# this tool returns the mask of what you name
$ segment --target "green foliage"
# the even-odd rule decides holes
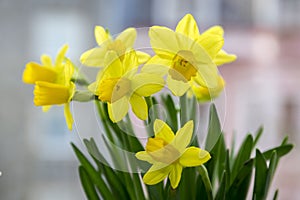
[[[106,147],[109,152],[114,165],[110,166],[97,146],[93,138],[84,140],[84,143],[91,159],[88,159],[73,143],[72,145],[75,153],[80,163],[79,168],[79,174],[84,191],[88,199],[135,199],[139,200],[146,199],[156,200],[165,199],[208,199],[206,200],[245,199],[252,195],[252,199],[261,200],[268,198],[278,199],[278,189],[272,197],[267,195],[278,164],[281,157],[292,151],[293,145],[288,143],[288,139],[285,137],[280,145],[263,152],[255,147],[263,132],[263,127],[259,128],[255,136],[248,133],[240,146],[234,153],[232,148],[228,149],[223,136],[219,119],[215,106],[212,104],[210,108],[210,114],[208,126],[208,133],[205,144],[205,149],[209,150],[211,158],[206,164],[196,168],[184,168],[181,181],[176,191],[170,187],[169,179],[166,183],[162,182],[151,186],[143,184],[141,177],[144,174],[128,172],[135,171],[139,169],[147,170],[151,166],[146,163],[127,156],[122,154],[112,147],[109,142],[114,144],[130,152],[135,152],[143,150],[141,143],[134,135],[134,131],[129,123],[130,119],[123,123],[124,127],[112,123],[108,118],[108,114],[105,104],[97,102],[100,117],[105,129],[105,136]],[[176,109],[176,105],[171,96],[164,96],[161,100],[167,111],[172,117],[167,119],[168,124],[176,131],[179,122],[195,118],[195,108],[188,108],[187,103],[188,99],[181,98],[180,109]],[[156,99],[147,99],[148,106],[153,105],[159,101]],[[127,171],[119,171],[115,169],[121,166],[125,167]],[[124,131],[130,131],[133,135],[129,137]],[[251,187],[251,180],[255,181]],[[151,123],[151,119],[149,119],[147,124]],[[179,120],[179,115],[184,117]],[[152,130],[148,130],[150,135]],[[125,164],[130,162],[130,166]],[[126,126],[127,130],[122,129]],[[198,144],[196,141],[193,145]]]

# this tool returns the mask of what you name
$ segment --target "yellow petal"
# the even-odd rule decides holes
[[[133,47],[136,37],[137,34],[135,28],[128,28],[122,32],[117,36],[116,40],[121,40],[123,44],[124,44],[126,48],[130,48]]]
[[[105,64],[104,75],[103,77],[121,77],[123,74],[123,67],[121,62],[119,58],[116,53],[117,52],[112,51],[108,51],[105,57],[104,64]]]
[[[43,54],[45,55],[42,55],[40,59],[43,66],[52,67],[53,65],[52,60],[50,56]]]
[[[233,54],[229,54],[224,51],[225,50],[220,50],[217,55],[213,60],[216,65],[218,66],[228,63],[235,61],[237,57],[235,57],[237,56]]]
[[[69,130],[72,130],[72,126],[74,121],[72,115],[71,111],[70,110],[70,104],[68,103],[66,104],[65,105],[64,110],[64,114],[66,122],[67,125]]]
[[[189,50],[193,47],[192,46],[195,42],[196,41],[187,36],[180,33],[176,33],[178,32],[175,33],[179,49],[182,50]]]
[[[177,25],[176,30],[176,32],[183,34],[191,38],[191,39],[195,39],[199,36],[199,32],[197,24],[194,18],[191,14],[186,14],[179,22]]]
[[[189,144],[191,140],[193,133],[193,122],[194,121],[190,120],[180,129],[176,132],[175,137],[172,143],[171,143],[179,152],[183,152],[184,150]]]
[[[223,37],[224,33],[224,31],[222,27],[220,26],[214,26],[210,28],[201,34],[212,34],[217,35]]]
[[[170,143],[171,143],[174,138],[175,137],[173,132],[169,126],[163,121],[159,119],[156,119],[154,123],[154,129],[155,137],[157,137],[162,138],[165,142]]]
[[[151,155],[146,152],[146,151],[141,151],[135,154],[135,155],[137,159],[149,162],[149,163],[153,164],[155,161],[151,156]]]
[[[130,98],[130,103],[133,111],[138,118],[142,120],[146,120],[148,117],[148,109],[147,104],[144,98],[140,96],[133,93]]]
[[[167,74],[170,67],[172,63],[172,60],[168,59],[163,59],[156,55],[155,55],[142,67],[141,72],[144,73],[157,74],[163,76]]]
[[[120,99],[119,100],[112,103],[107,103],[108,107],[108,111],[110,119],[115,123],[121,121],[126,115],[128,111],[129,107],[129,103],[127,97],[124,97]]]
[[[145,63],[152,57],[150,55],[144,52],[140,51],[136,51],[136,52],[138,59],[138,63],[141,64]]]
[[[63,45],[61,49],[60,49],[58,54],[56,58],[55,64],[56,66],[61,64],[63,61],[65,57],[65,55],[69,47],[67,46],[69,45],[64,44],[66,45]]]
[[[110,39],[110,34],[101,26],[95,26],[94,33],[97,44],[100,46],[106,41]]]
[[[64,104],[69,102],[70,98],[72,95],[70,92],[70,88],[62,85],[51,83],[38,81],[35,86],[34,93],[34,104],[37,106],[53,105],[58,104]]]
[[[48,105],[50,106],[42,106],[42,111],[44,112],[48,112],[49,110],[52,106]]]
[[[30,84],[34,84],[37,81],[53,82],[56,80],[57,76],[57,72],[51,67],[45,67],[33,62],[29,62],[26,66],[24,71],[23,74],[23,82]]]
[[[73,63],[69,60],[67,60],[65,64],[64,71],[64,76],[65,80],[64,84],[67,85],[68,85],[74,73],[74,67]]]
[[[149,31],[150,42],[153,49],[155,53],[161,57],[171,59],[173,59],[174,55],[180,50],[177,43],[177,40],[175,32],[168,28],[160,26],[152,26]]]
[[[169,76],[167,78],[167,83],[168,87],[175,96],[181,96],[185,94],[186,92],[190,87],[189,83],[187,82],[186,82],[175,80]]]
[[[187,148],[180,158],[179,161],[180,164],[185,167],[193,167],[201,165],[207,162],[211,157],[209,153],[209,152],[206,151],[196,147],[191,147]]]
[[[133,93],[134,92],[141,96],[145,96],[143,97],[149,96],[161,90],[164,86],[164,82],[163,78],[158,75],[154,74],[140,73],[133,77],[132,80],[131,85]]]
[[[107,52],[105,48],[98,47],[89,50],[83,53],[80,58],[80,62],[84,65],[94,67],[99,67],[104,66],[104,59],[106,52]]]
[[[135,51],[133,50],[132,50],[128,52],[124,55],[123,63],[124,71],[124,73],[130,73],[131,70],[133,70],[133,74],[135,74],[139,65],[138,59]]]
[[[167,177],[171,170],[172,169],[171,166],[166,166],[164,167],[160,165],[153,165],[144,176],[143,179],[144,183],[148,184],[149,185],[153,185],[158,183],[162,181]]]
[[[218,85],[218,73],[217,66],[213,64],[212,65],[208,64],[204,64],[200,63],[201,64],[197,64],[198,72],[196,77],[193,77],[193,80],[199,84],[205,87],[212,88],[216,88]]]
[[[216,88],[209,88],[197,85],[195,84],[191,86],[192,90],[198,101],[203,102],[205,102],[210,101],[218,96],[223,91],[225,84],[225,83],[224,79],[220,76],[218,78],[218,84]]]
[[[178,163],[176,163],[172,165],[172,170],[170,172],[169,177],[171,185],[173,189],[177,188],[180,181],[183,167]]]
[[[219,51],[221,50],[224,44],[224,38],[221,36],[214,34],[204,33],[197,39],[198,43],[202,46],[211,58],[214,59]]]

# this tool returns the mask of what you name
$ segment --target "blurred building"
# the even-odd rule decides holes
[[[26,63],[32,60],[38,61],[41,54],[46,53],[54,57],[62,44],[66,43],[70,45],[68,56],[79,64],[78,59],[81,53],[95,45],[93,30],[95,25],[101,25],[108,28],[116,34],[128,26],[147,27],[155,24],[168,26],[174,28],[179,19],[187,13],[192,13],[198,22],[202,31],[213,25],[220,24],[225,28],[225,49],[238,55],[239,59],[235,63],[219,68],[227,83],[226,93],[217,101],[224,123],[224,130],[230,136],[233,131],[243,134],[254,130],[264,123],[266,132],[263,138],[264,145],[271,145],[278,142],[287,133],[296,144],[300,144],[299,134],[300,130],[300,93],[296,90],[300,85],[300,71],[299,67],[300,50],[300,0],[209,0],[166,0],[162,1],[132,0],[123,1],[87,0],[47,0],[43,1],[33,0],[1,0],[0,5],[0,54],[1,66],[0,81],[1,107],[0,118],[1,135],[0,146],[0,170],[3,174],[0,178],[0,199],[15,200],[80,199],[84,199],[77,173],[77,162],[69,144],[71,141],[82,146],[76,132],[68,133],[64,121],[62,108],[53,108],[49,113],[42,113],[40,108],[34,108],[32,101],[32,87],[21,83],[22,72]],[[300,172],[290,167],[299,164],[299,159],[295,152],[300,152],[296,149],[292,155],[287,158],[288,164],[283,163],[281,169],[286,176],[279,175],[276,183],[281,189],[280,197],[284,199],[295,199],[299,193],[296,188],[299,183]],[[293,179],[292,185],[288,184],[287,178]],[[146,32],[140,38],[147,38]],[[239,139],[243,135],[237,135]]]

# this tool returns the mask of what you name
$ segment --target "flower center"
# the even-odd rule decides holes
[[[173,79],[180,81],[187,82],[191,80],[191,77],[196,76],[197,70],[194,66],[195,64],[195,59],[193,53],[190,51],[185,50],[181,50],[174,56],[172,65],[170,71],[169,69],[169,73]]]
[[[179,151],[170,144],[169,144],[161,138],[155,137],[157,138],[149,138],[147,143],[146,146],[146,150],[156,161],[165,163],[170,164],[175,163],[173,162],[177,161],[180,156],[180,155]]]
[[[109,78],[101,81],[99,87],[98,85],[99,91],[99,95],[98,97],[101,101],[108,102],[112,103],[120,99],[126,95],[130,90],[130,82],[128,79],[124,78]]]
[[[125,46],[121,40],[116,40],[114,41],[107,46],[107,50],[111,50],[116,52],[122,62],[123,58],[124,60],[124,55],[126,51],[126,47]]]

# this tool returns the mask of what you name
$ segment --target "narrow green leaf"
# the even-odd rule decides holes
[[[263,126],[261,126],[256,133],[256,135],[253,143],[253,147],[254,149],[257,144],[262,135],[264,129]]]
[[[179,198],[182,199],[188,199],[193,200],[191,199],[195,198],[197,186],[196,185],[196,175],[197,173],[196,168],[189,167],[191,168],[186,168],[183,170],[181,180],[178,188],[177,189],[179,194]],[[190,192],[185,192],[188,191]]]
[[[267,173],[266,184],[265,188],[266,186],[266,198],[268,193],[268,192],[276,170],[277,165],[279,160],[277,156],[277,152],[275,150],[272,154],[272,155],[270,159],[269,167]]]
[[[240,170],[241,168],[244,164],[250,158],[253,144],[253,139],[251,134],[248,134],[242,144],[234,161],[234,162],[231,173],[231,184],[235,178],[237,174]]]
[[[247,194],[249,189],[251,178],[253,163],[254,162],[253,159],[251,159],[246,162],[245,162],[241,168],[238,172],[226,194],[226,199],[246,199]]]
[[[201,177],[204,184],[204,185],[208,199],[208,200],[212,200],[213,198],[212,186],[210,181],[208,173],[204,165],[202,165],[198,167],[198,171]]]
[[[274,151],[278,152],[277,153],[278,158],[279,158],[285,155],[290,152],[293,148],[294,145],[292,144],[284,144],[286,145],[279,146],[266,151],[263,153],[264,157],[268,160],[270,159],[273,152]]]
[[[71,144],[75,153],[81,164],[85,169],[93,183],[94,183],[99,191],[103,197],[104,198],[112,199],[113,196],[110,191],[103,179],[102,179],[100,174],[96,171],[92,165],[79,149],[72,143]]]
[[[162,96],[162,100],[164,107],[165,107],[167,112],[167,116],[166,121],[167,123],[171,128],[174,132],[176,132],[178,128],[178,117],[177,113],[178,113],[177,109],[171,96],[172,95],[168,95],[166,96]]]
[[[199,199],[204,200],[208,200],[208,193],[207,195],[206,190],[204,184],[202,180],[202,178],[199,174],[197,177],[197,182],[196,186],[197,184],[196,198],[194,199],[198,200]]]
[[[79,166],[79,174],[82,186],[86,195],[87,199],[92,200],[99,200],[100,198],[98,196],[97,192],[93,183],[89,177],[87,172],[86,171],[83,166]]]
[[[277,189],[274,194],[273,199],[273,200],[277,200],[278,196],[278,194],[279,190]]]
[[[213,103],[210,107],[210,112],[208,128],[208,133],[206,139],[205,149],[209,151],[211,151],[218,140],[220,135],[221,135],[221,127],[219,119],[216,108],[214,104]]]
[[[227,183],[226,179],[227,177],[226,173],[227,173],[224,169],[223,173],[219,186],[218,190],[216,194],[215,200],[225,200],[226,196],[226,181]]]
[[[287,144],[288,140],[288,136],[286,136],[283,140],[281,144],[282,147],[284,145]]]
[[[253,200],[262,200],[266,198],[266,190],[267,184],[266,186],[267,174],[268,170],[266,160],[261,152],[257,149],[256,151],[255,164],[255,176],[253,194]]]
[[[129,194],[127,193],[126,188],[123,181],[124,180],[119,177],[119,172],[117,175],[117,171],[115,171],[110,167],[109,167],[107,162],[102,155],[98,149],[96,144],[93,138],[89,141],[85,139],[84,138],[84,142],[92,158],[93,158],[99,169],[101,169],[111,188],[113,193],[118,199],[123,198],[129,198]]]
[[[189,119],[188,113],[187,102],[187,97],[188,96],[184,95],[180,97],[180,118],[181,126],[185,124]]]

